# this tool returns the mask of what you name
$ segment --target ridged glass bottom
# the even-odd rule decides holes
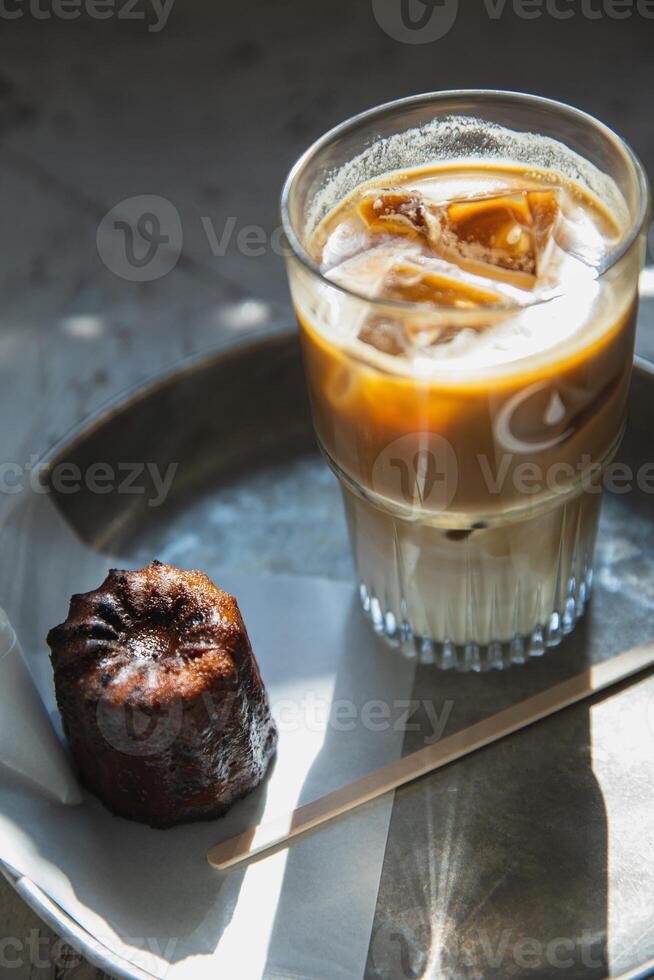
[[[505,668],[542,655],[571,633],[585,610],[591,590],[593,553],[601,499],[598,493],[583,493],[541,514],[492,526],[481,524],[454,530],[418,521],[407,521],[378,508],[343,486],[352,545],[359,576],[361,605],[375,631],[406,656],[443,669],[474,671]]]
[[[516,633],[510,640],[495,640],[482,644],[474,642],[458,645],[448,640],[438,641],[428,636],[415,635],[408,620],[398,620],[392,610],[384,608],[378,597],[370,593],[364,583],[359,584],[359,592],[362,608],[377,633],[392,647],[400,650],[405,657],[446,670],[482,672],[494,669],[504,669],[516,664],[525,664],[530,657],[542,657],[548,649],[558,646],[566,635],[572,633],[578,620],[583,616],[590,596],[593,576],[592,569],[588,569],[580,583],[573,578],[568,581],[568,597],[562,612],[554,611],[547,622],[537,627],[528,635]]]

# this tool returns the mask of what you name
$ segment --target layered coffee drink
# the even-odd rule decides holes
[[[544,139],[547,150],[525,160],[524,141],[539,143],[535,134],[500,135],[490,124],[488,130],[509,155],[424,161],[373,175],[373,179],[332,181],[328,205],[307,236],[306,251],[321,279],[310,281],[302,269],[291,275],[317,436],[324,455],[341,481],[363,605],[376,630],[411,654],[442,665],[470,669],[505,666],[556,645],[574,627],[588,600],[604,470],[619,444],[624,422],[633,354],[640,246],[624,252],[632,224],[627,203],[616,182],[577,155]]]

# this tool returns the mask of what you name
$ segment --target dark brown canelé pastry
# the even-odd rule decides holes
[[[67,620],[48,633],[58,704],[64,728],[84,783],[116,814],[158,827],[219,816],[261,781],[276,747],[277,735],[260,673],[235,599],[215,586],[206,575],[197,571],[182,571],[156,561],[140,571],[111,570],[99,589],[72,597]]]

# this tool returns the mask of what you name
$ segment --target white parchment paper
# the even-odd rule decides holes
[[[207,848],[260,820],[274,817],[333,789],[402,754],[401,710],[413,687],[413,667],[377,641],[360,615],[350,586],[327,581],[229,576],[207,567],[205,571],[238,597],[281,731],[277,759],[266,783],[219,821],[158,831],[112,816],[90,795],[79,808],[57,805],[0,770],[0,859],[36,883],[85,929],[116,954],[159,978],[236,977],[246,980],[260,977],[361,978],[365,967],[392,804],[389,796],[298,840],[290,847],[225,874],[211,870],[206,861]],[[45,498],[32,498],[4,532],[19,535],[28,523],[34,548],[22,554],[21,581],[33,583],[32,602],[7,571],[0,571],[2,594],[53,723],[58,725],[45,640],[47,630],[65,617],[70,593],[97,587],[112,562],[84,547]]]
[[[0,607],[0,767],[4,767],[57,802],[76,806],[82,799],[80,790],[68,758],[59,740],[34,683],[15,632],[4,611]]]

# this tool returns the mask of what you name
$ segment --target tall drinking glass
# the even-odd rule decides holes
[[[616,452],[624,427],[633,355],[639,271],[642,265],[649,200],[646,175],[630,148],[603,124],[574,108],[536,97],[492,91],[459,91],[422,95],[385,105],[344,122],[310,147],[293,168],[283,189],[282,217],[289,244],[288,276],[297,314],[317,440],[342,489],[363,608],[375,630],[406,653],[443,666],[469,670],[504,667],[542,653],[573,630],[588,601],[604,471]],[[316,236],[327,218],[363,184],[382,185],[400,172],[453,165],[476,169],[509,166],[572,184],[612,212],[618,232],[590,275],[564,277],[556,289],[532,295],[525,306],[509,299],[475,306],[374,296],[349,281],[331,276],[315,251]],[[434,359],[428,349],[398,354],[381,343],[363,343],[363,325],[382,336],[457,336],[462,332],[520,339],[523,322],[538,343],[521,351],[494,345],[492,358]]]

